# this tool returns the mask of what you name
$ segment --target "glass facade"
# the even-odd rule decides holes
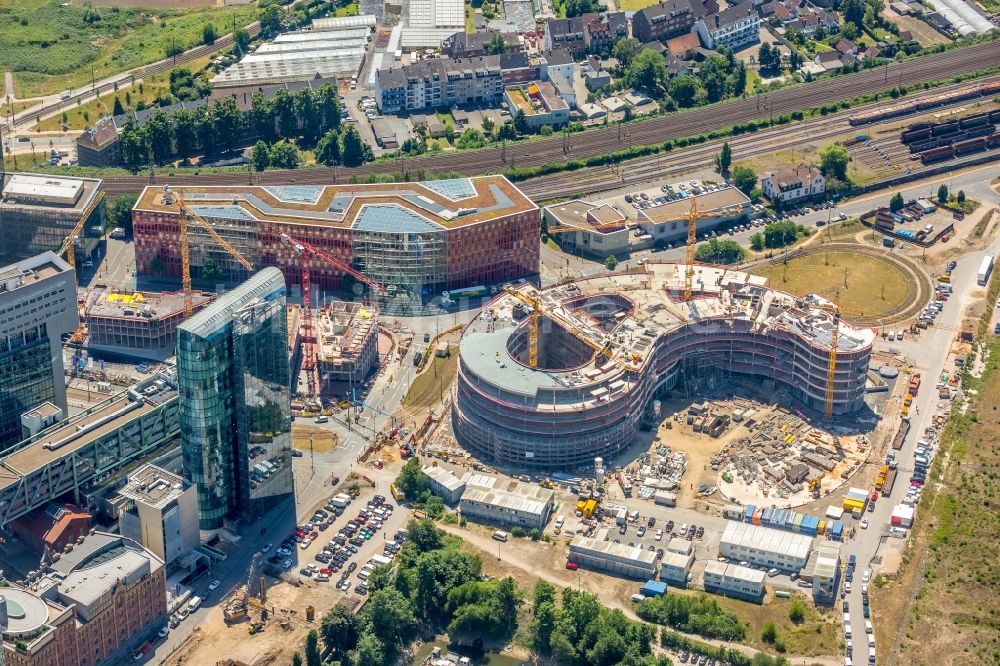
[[[45,402],[55,400],[55,388],[49,337],[39,334],[45,330],[45,323],[36,328],[21,334],[0,339],[0,449],[22,440],[21,414]]]
[[[292,493],[290,422],[290,374],[287,349],[287,314],[284,279],[279,270],[267,267],[182,324],[178,329],[177,370],[181,401],[182,454],[185,477],[197,487],[201,530],[212,530],[222,528],[226,519],[251,518],[260,508],[259,503]]]

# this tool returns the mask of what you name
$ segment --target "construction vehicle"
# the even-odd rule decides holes
[[[179,207],[180,247],[181,251],[184,319],[189,318],[193,312],[188,231],[187,225],[189,220],[193,220],[199,223],[212,237],[221,246],[249,271],[255,270],[253,264],[221,237],[208,222],[186,204],[182,190],[176,190],[176,196]],[[172,201],[170,186],[166,185],[164,189],[164,204],[170,205]]]
[[[918,371],[911,376],[909,384],[909,394],[913,395],[917,395],[921,381],[921,375]]]
[[[815,499],[819,499],[820,497],[821,477],[814,477],[809,480],[809,487],[811,496]]]
[[[67,237],[57,254],[66,254],[67,263],[75,269],[76,263],[74,245],[76,239],[83,229],[86,222],[89,217],[105,197],[105,192],[98,192],[87,206],[73,229]]]
[[[254,579],[254,574],[258,567],[262,556],[260,552],[256,552],[252,558],[248,568],[247,576],[245,584],[241,586],[230,603],[224,610],[224,618],[227,623],[239,622],[248,619],[249,615],[249,608],[251,604],[251,598],[249,593],[251,583]],[[253,599],[254,605],[260,605],[256,599]]]
[[[320,391],[318,374],[314,372],[317,365],[316,336],[314,332],[312,303],[310,258],[321,259],[335,268],[348,274],[379,292],[386,291],[385,287],[325,251],[315,247],[304,241],[295,239],[282,232],[279,237],[282,242],[290,245],[298,257],[303,297],[303,340],[304,350],[302,368],[313,375],[313,381],[309,382],[311,397],[318,396]]]
[[[256,622],[252,620],[248,622],[248,634],[253,635],[263,630],[265,625],[264,622]]]

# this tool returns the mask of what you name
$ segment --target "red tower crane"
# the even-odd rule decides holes
[[[323,260],[335,268],[352,276],[360,282],[367,284],[377,291],[384,292],[385,288],[382,284],[368,277],[327,252],[315,247],[304,241],[293,238],[287,234],[283,233],[279,237],[282,242],[291,246],[299,257],[303,295],[303,341],[304,347],[303,368],[310,372],[314,370],[317,364],[315,339],[313,329],[313,321],[311,291],[311,271],[307,257],[315,257]],[[319,395],[318,380],[316,383],[314,395]]]

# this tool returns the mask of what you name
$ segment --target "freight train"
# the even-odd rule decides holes
[[[883,106],[873,110],[851,115],[849,121],[851,125],[863,125],[932,108],[943,105],[983,96],[987,97],[1000,94],[1000,81],[984,83],[961,87],[954,90],[918,100],[910,101],[904,101],[888,106]]]
[[[955,142],[948,145],[930,149],[917,154],[923,164],[928,164],[946,160],[984,150],[1000,148],[1000,134],[991,134],[991,135]]]

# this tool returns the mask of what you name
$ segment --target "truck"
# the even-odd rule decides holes
[[[886,475],[888,471],[888,465],[882,465],[879,470],[879,472],[874,486],[876,491],[882,491]]]
[[[977,281],[980,286],[986,286],[993,267],[994,259],[994,255],[990,254],[986,254],[982,260],[977,275]]]
[[[900,450],[910,429],[910,422],[908,418],[903,418],[899,428],[894,437],[891,445],[893,449]]]
[[[896,469],[890,468],[885,474],[881,490],[882,496],[887,497],[891,494],[897,471]]]
[[[912,375],[910,380],[908,393],[914,396],[917,395],[921,381],[921,374],[918,372]]]

